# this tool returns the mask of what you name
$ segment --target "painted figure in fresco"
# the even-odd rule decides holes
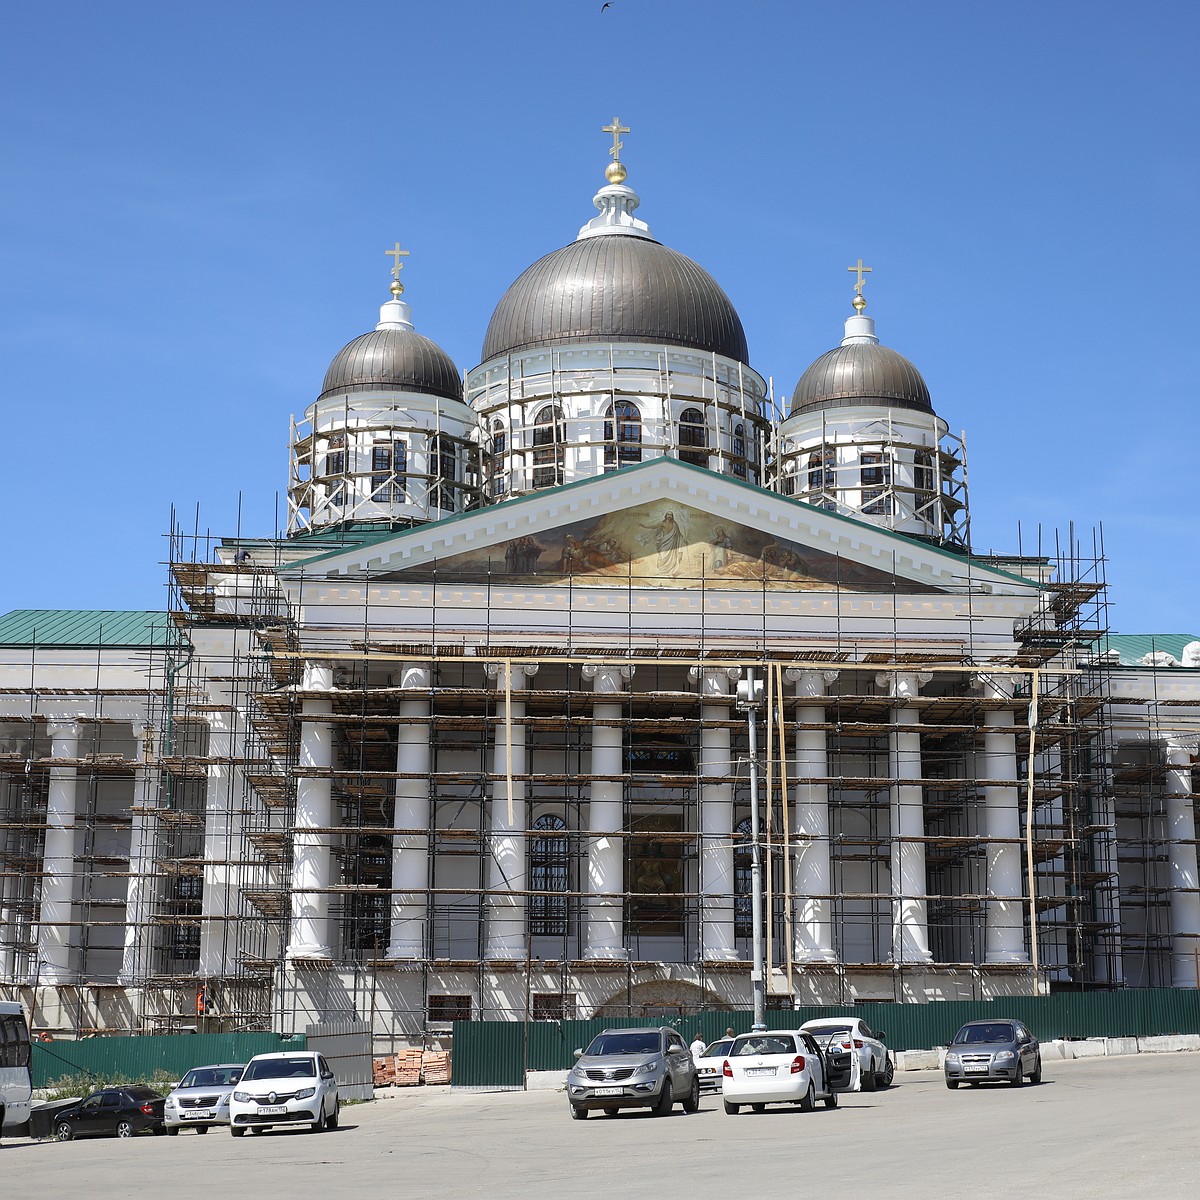
[[[713,567],[716,571],[726,568],[728,558],[728,552],[732,545],[732,541],[724,526],[719,525],[715,528],[711,543],[713,550]]]
[[[571,574],[587,568],[586,549],[572,534],[566,534],[564,538],[560,561],[560,569],[563,574]]]
[[[538,559],[541,553],[541,547],[532,537],[522,536],[511,540],[505,545],[505,563],[507,571],[517,574],[535,573]]]
[[[658,551],[657,568],[662,575],[669,576],[678,575],[682,569],[686,539],[681,518],[674,509],[668,508],[658,522],[642,525],[654,533],[641,535],[638,540],[642,545],[649,545],[652,540]]]

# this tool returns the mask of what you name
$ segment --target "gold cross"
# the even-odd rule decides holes
[[[403,265],[400,258],[409,256],[410,252],[406,250],[402,250],[399,242],[397,241],[392,249],[385,251],[385,255],[394,257],[394,265],[391,271],[394,281],[399,282],[400,275]]]
[[[602,127],[602,131],[613,135],[613,145],[609,152],[614,161],[620,162],[620,152],[624,145],[620,140],[620,134],[630,132],[630,128],[621,126],[618,117],[614,117],[611,125]]]
[[[855,288],[855,294],[861,297],[864,284],[864,274],[871,273],[873,269],[869,267],[864,267],[860,256],[856,266],[848,267],[846,270],[857,273],[857,282]]]

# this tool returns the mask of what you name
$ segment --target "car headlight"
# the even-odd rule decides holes
[[[956,1053],[947,1053],[945,1061],[946,1063],[952,1065],[960,1065],[960,1055]]]
[[[660,1059],[655,1058],[637,1067],[633,1072],[634,1076],[655,1074],[658,1071],[662,1064]]]
[[[165,1101],[165,1107],[169,1107],[171,1108],[175,1107],[176,1102],[174,1096],[168,1096]]]
[[[295,1099],[302,1100],[310,1098],[315,1095],[316,1089],[314,1088],[308,1088],[295,1092]]]
[[[1003,1050],[996,1053],[995,1057],[995,1061],[999,1062],[1003,1062],[1011,1060],[1015,1058],[1015,1054],[1011,1051]]]
[[[234,1100],[244,1103],[250,1102],[251,1098],[250,1094],[242,1091],[234,1091],[232,1094]]]

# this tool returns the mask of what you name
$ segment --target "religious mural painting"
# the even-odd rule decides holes
[[[794,541],[788,540],[671,500],[663,500],[551,528],[405,571],[405,578],[477,578],[500,575],[509,582],[607,584],[627,582],[638,586],[667,587],[703,585],[724,588],[925,592],[931,588]]]

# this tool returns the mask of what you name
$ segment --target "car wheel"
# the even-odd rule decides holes
[[[1036,1061],[1036,1065],[1035,1069],[1030,1076],[1030,1084],[1037,1085],[1042,1082],[1042,1061],[1039,1055]]]
[[[55,1129],[55,1136],[56,1140],[65,1142],[73,1139],[73,1128],[69,1122],[60,1122]]]
[[[885,1065],[883,1073],[880,1079],[881,1085],[886,1088],[891,1086],[894,1078],[895,1068],[894,1063],[890,1056],[885,1056]]]
[[[117,1123],[115,1132],[118,1138],[131,1138],[136,1132],[132,1123],[127,1120],[122,1120]]]
[[[176,1136],[179,1134],[180,1130],[178,1126],[168,1126],[165,1131],[168,1136]]]
[[[665,1116],[669,1115],[674,1102],[672,1087],[669,1077],[663,1081],[659,1097],[652,1110],[654,1116]]]
[[[1024,1083],[1024,1076],[1023,1069],[1020,1063],[1018,1062],[1015,1075],[1011,1081],[1011,1086],[1016,1087],[1021,1087]]]
[[[829,1094],[823,1101],[827,1109],[836,1109],[838,1106],[838,1095],[831,1087]]]
[[[871,1067],[861,1071],[861,1089],[865,1092],[874,1092],[877,1087],[877,1077],[873,1069],[873,1061],[872,1059]]]
[[[959,1081],[947,1078],[945,1081],[947,1088],[952,1090],[957,1089],[959,1085]]]
[[[812,1112],[815,1108],[815,1089],[811,1079],[805,1096],[800,1102],[800,1107],[803,1112]]]
[[[208,1134],[210,1127],[206,1125],[196,1126],[196,1133],[200,1135]]]
[[[246,1133],[246,1128],[230,1124],[230,1132],[233,1137],[241,1137]]]
[[[687,1097],[683,1102],[683,1108],[686,1113],[694,1113],[699,1110],[700,1102],[700,1088],[698,1078],[694,1077],[692,1087]]]
[[[325,1125],[326,1129],[333,1130],[338,1128],[340,1109],[340,1099],[335,1101],[334,1111],[326,1118]]]
[[[738,1115],[741,1106],[726,1100],[723,1103],[725,1113],[728,1115]]]
[[[576,1120],[586,1120],[588,1116],[588,1111],[585,1107],[571,1103],[570,1107],[571,1117]]]

